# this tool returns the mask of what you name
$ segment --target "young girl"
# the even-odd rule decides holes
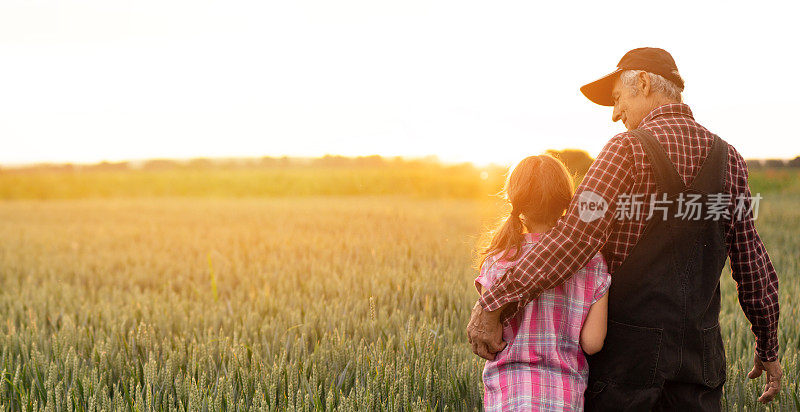
[[[588,375],[588,367],[584,353],[593,354],[601,350],[606,333],[607,293],[611,281],[604,258],[598,253],[589,263],[561,285],[546,291],[528,304],[523,312],[511,320],[503,329],[503,339],[508,346],[496,355],[495,360],[486,362],[483,374],[485,393],[484,403],[486,411],[530,410],[547,411],[582,410]],[[527,157],[517,165],[508,177],[504,191],[513,210],[494,232],[490,242],[480,253],[480,274],[474,281],[479,294],[491,289],[494,282],[516,263],[564,213],[573,195],[573,183],[565,166],[558,160],[548,155]]]

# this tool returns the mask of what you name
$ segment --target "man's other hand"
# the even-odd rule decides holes
[[[752,369],[748,374],[749,379],[759,378],[765,370],[767,382],[766,382],[763,393],[757,401],[765,404],[771,402],[779,392],[781,387],[782,370],[779,361],[765,362],[761,361],[757,354],[754,356],[754,365]]]
[[[468,339],[472,347],[472,351],[482,358],[489,360],[494,360],[496,353],[501,351],[506,347],[506,343],[502,339],[503,328],[500,319],[500,309],[493,312],[485,312],[478,301],[472,309],[470,320],[466,329]]]

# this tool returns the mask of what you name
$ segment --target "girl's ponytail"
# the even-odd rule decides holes
[[[520,252],[520,246],[524,239],[524,226],[521,219],[520,214],[516,209],[512,210],[496,231],[493,238],[489,249],[504,252],[498,259],[514,260]]]

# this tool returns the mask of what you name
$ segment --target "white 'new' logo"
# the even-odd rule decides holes
[[[592,191],[587,190],[580,193],[578,197],[578,207],[580,219],[585,222],[591,222],[604,216],[604,215],[608,209],[608,205],[604,198]]]

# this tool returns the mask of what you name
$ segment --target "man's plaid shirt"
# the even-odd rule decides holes
[[[521,261],[519,265],[507,272],[479,301],[485,310],[492,311],[509,304],[510,309],[503,313],[504,322],[514,316],[529,302],[543,291],[559,285],[589,262],[597,251],[601,251],[609,266],[612,275],[630,253],[647,224],[645,219],[616,219],[615,204],[620,194],[645,194],[644,199],[657,192],[654,176],[642,145],[635,136],[626,132],[615,136],[604,147],[580,184],[566,214]],[[727,177],[725,187],[732,200],[729,210],[731,223],[726,233],[726,240],[733,278],[737,284],[739,302],[755,333],[757,355],[764,361],[776,361],[778,349],[777,326],[779,313],[778,298],[778,277],[754,225],[752,212],[743,219],[735,218],[736,199],[744,198],[744,210],[750,210],[751,194],[747,183],[748,175],[746,164],[741,155],[729,144]],[[659,141],[687,186],[697,174],[713,143],[713,134],[696,122],[688,106],[684,104],[668,104],[655,109],[644,118],[639,127],[650,131]],[[577,198],[582,191],[592,191],[605,199],[609,208],[602,218],[589,222],[580,219]],[[644,201],[641,211],[647,217],[649,202]]]

